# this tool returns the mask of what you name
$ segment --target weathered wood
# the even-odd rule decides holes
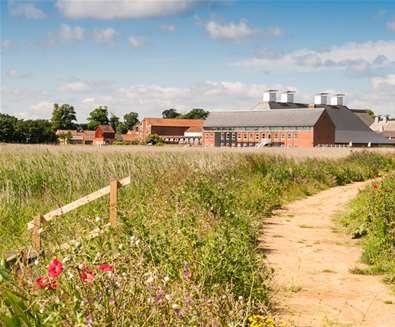
[[[114,180],[116,181],[111,181],[110,186],[110,204],[109,208],[110,214],[110,222],[111,226],[115,227],[117,223],[117,209],[118,189],[118,181]]]
[[[64,214],[80,207],[106,195],[110,193],[110,186],[107,186],[97,191],[87,195],[81,198],[62,207],[52,211],[44,215],[43,219],[47,222],[55,218]],[[130,184],[131,180],[130,176],[119,181],[119,187],[126,186]],[[28,223],[28,231],[34,228],[34,221]]]
[[[41,249],[41,224],[43,221],[43,217],[42,215],[38,215],[34,218],[33,223],[34,225],[32,235],[32,245],[33,249],[39,253]]]

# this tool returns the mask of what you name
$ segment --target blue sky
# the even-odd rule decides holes
[[[346,105],[357,108],[373,108],[377,113],[395,115],[395,2],[389,1],[220,1],[200,0],[157,1],[135,0],[78,1],[72,0],[36,1],[2,0],[1,6],[1,112],[24,118],[50,118],[53,102],[74,104],[80,121],[85,121],[88,113],[98,105],[107,105],[112,113],[120,115],[130,111],[138,111],[141,117],[158,116],[164,109],[175,108],[182,112],[194,107],[201,107],[213,110],[252,109],[260,100],[264,89],[296,90],[296,100],[311,102],[315,93],[325,91],[346,93]]]

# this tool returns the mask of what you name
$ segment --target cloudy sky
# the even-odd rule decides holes
[[[371,108],[377,112],[395,115],[395,1],[287,1],[183,0],[67,0],[39,1],[1,0],[1,112],[24,118],[50,118],[53,102],[74,104],[80,122],[86,121],[87,114],[98,105],[107,105],[114,114],[121,115],[130,111],[137,111],[141,117],[158,116],[164,109],[175,108],[182,112],[194,107],[200,107],[213,110],[254,108],[266,88],[291,89],[296,90],[296,100],[311,102],[315,93],[322,91],[346,92],[346,105],[356,108]]]

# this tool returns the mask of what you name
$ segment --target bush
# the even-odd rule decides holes
[[[154,145],[163,145],[164,143],[163,139],[158,136],[157,134],[149,134],[145,140],[145,144]]]

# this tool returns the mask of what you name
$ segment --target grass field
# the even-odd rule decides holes
[[[137,147],[133,149],[109,147],[103,149],[72,147],[16,147],[4,146],[0,158],[0,195],[1,253],[28,244],[30,236],[26,232],[26,224],[36,213],[43,213],[74,200],[107,184],[112,179],[132,175],[132,184],[120,191],[119,204],[120,228],[89,241],[82,239],[87,232],[108,222],[108,197],[103,198],[76,211],[56,219],[45,228],[44,245],[47,251],[20,288],[10,281],[6,287],[24,295],[34,318],[52,325],[82,324],[125,326],[139,326],[244,325],[253,314],[266,315],[270,309],[270,291],[267,284],[271,272],[263,262],[263,254],[257,251],[257,237],[261,229],[262,220],[275,208],[286,202],[332,186],[373,177],[394,169],[395,163],[393,156],[356,151],[350,156],[331,160],[309,159],[300,151],[295,157],[302,160],[287,159],[283,156],[269,156],[260,151],[223,151]],[[57,289],[35,290],[33,279],[45,273],[48,262],[56,256],[63,261],[64,272],[57,280]],[[88,286],[81,279],[82,274],[103,263],[109,263],[114,267],[111,275],[95,270],[95,281]],[[71,250],[53,253],[50,248],[72,238],[81,240]],[[13,308],[1,301],[0,311],[12,313]]]

